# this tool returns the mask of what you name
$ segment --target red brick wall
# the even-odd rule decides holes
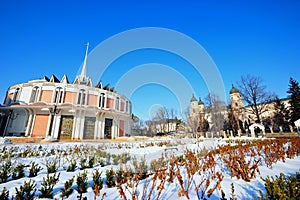
[[[124,130],[125,124],[124,120],[120,120],[119,123],[119,137],[124,136]]]
[[[77,94],[76,92],[65,92],[64,101],[66,103],[70,103],[75,104],[76,100]]]
[[[47,127],[48,123],[49,115],[45,114],[37,114],[35,118],[34,126],[33,129],[32,133],[32,137],[46,137],[47,133],[46,135]]]
[[[46,102],[50,103],[52,101],[52,97],[53,91],[51,90],[43,90],[41,94],[41,100],[42,102]]]
[[[107,97],[107,102],[106,107],[109,108],[114,108],[114,99],[108,98]]]
[[[122,111],[123,112],[125,107],[124,102],[121,102],[121,107],[120,111]]]
[[[98,96],[97,95],[89,94],[88,95],[88,105],[91,106],[96,106],[97,104],[97,98]]]

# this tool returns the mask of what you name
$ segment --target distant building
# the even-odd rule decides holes
[[[178,123],[178,119],[177,118],[173,119],[166,119],[155,121],[153,121],[153,124],[154,126],[150,128],[154,129],[153,132],[156,133],[162,133],[166,134],[172,132],[176,132],[178,127],[177,128]]]
[[[244,106],[244,104],[241,96],[239,91],[232,84],[232,88],[230,91],[230,100],[231,108],[236,118],[236,119],[240,120],[244,122],[246,121],[251,124],[255,123],[255,117],[256,117],[251,111],[251,107],[249,106]],[[264,121],[267,119],[273,118],[275,109],[274,107],[275,103],[276,102],[272,101],[266,104],[259,104],[258,107],[263,106],[264,106],[265,110],[260,116],[262,121]],[[285,106],[288,110],[290,105],[288,97],[280,100]]]
[[[248,129],[251,124],[256,124],[256,120],[255,121],[256,116],[251,112],[251,106],[245,106],[239,90],[232,85],[230,92],[230,108],[222,109],[220,113],[224,116],[224,120],[228,118],[229,114],[227,110],[231,109],[230,110],[237,123],[239,131]],[[275,103],[273,100],[271,103],[258,105],[259,106],[264,106],[265,110],[260,116],[262,121],[261,125],[257,124],[258,127],[263,127],[263,131],[270,132],[270,133],[275,132],[284,131],[282,127],[276,127],[272,121],[272,119],[274,116],[275,109],[274,107]],[[198,102],[194,95],[193,95],[190,102],[190,119],[197,119],[200,126],[202,118],[206,119],[209,123],[211,127],[213,122],[211,120],[211,114],[207,112],[202,101],[200,99]],[[289,103],[289,99],[281,99],[287,109],[288,109],[290,105]],[[286,130],[291,130],[293,127],[286,127]]]
[[[86,76],[86,65],[87,61],[88,45],[87,46],[83,66],[80,74],[76,76],[75,81],[71,84],[65,74],[60,81],[53,75],[49,78],[45,77],[40,80],[33,80],[26,83],[17,84],[12,86],[8,89],[4,103],[0,108],[0,136],[19,136],[45,138],[50,137],[62,140],[83,139],[112,139],[123,136],[130,133],[132,120],[130,100],[124,96],[115,92],[115,90],[107,85],[103,87],[100,81],[94,88],[92,85],[92,80]]]
[[[197,117],[199,114],[200,113],[204,112],[205,107],[203,102],[199,97],[199,101],[195,98],[194,93],[190,101],[190,117]]]

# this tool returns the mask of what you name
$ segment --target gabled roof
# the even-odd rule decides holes
[[[51,82],[59,83],[60,82],[58,78],[53,74],[50,79],[50,83]]]
[[[102,88],[105,90],[110,90],[110,84],[108,84]]]
[[[49,82],[51,80],[46,76],[44,76],[43,80],[44,78],[44,80]]]
[[[95,87],[98,88],[102,89],[102,82],[101,79]]]
[[[61,81],[59,82],[68,84],[69,82],[69,81],[66,75],[64,75],[61,80]]]
[[[92,82],[90,78],[88,77],[82,77],[80,75],[76,76],[76,77],[73,83],[74,84],[86,85],[92,87]]]

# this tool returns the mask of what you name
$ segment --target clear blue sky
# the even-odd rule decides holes
[[[178,31],[192,38],[204,47],[217,66],[223,79],[226,91],[228,94],[232,83],[236,83],[243,74],[250,74],[262,77],[269,91],[275,92],[279,97],[286,97],[290,75],[300,82],[300,1],[197,1],[182,1],[176,0],[158,1],[154,0],[150,1],[52,1],[0,1],[0,59],[1,63],[0,98],[4,99],[5,93],[9,86],[54,74],[60,79],[65,73],[71,82],[73,81],[83,61],[86,41],[91,43],[91,49],[106,39],[120,32],[139,27],[162,27]],[[133,52],[124,56],[112,64],[101,78],[104,83],[109,83],[113,86],[126,71],[138,65],[149,63],[161,63],[177,69],[192,85],[197,97],[207,96],[207,89],[204,83],[183,60],[166,52],[151,50]],[[179,110],[175,96],[166,88],[156,85],[147,85],[135,91],[131,98],[133,105],[133,112],[144,119],[148,117],[149,109],[154,105],[158,104]],[[124,70],[117,70],[119,66],[125,66]],[[191,95],[185,98],[190,100]]]

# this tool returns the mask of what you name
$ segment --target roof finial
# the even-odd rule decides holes
[[[86,77],[86,67],[87,61],[88,49],[90,45],[89,42],[86,44],[86,49],[84,61],[81,73],[80,75],[82,79],[85,79]]]

